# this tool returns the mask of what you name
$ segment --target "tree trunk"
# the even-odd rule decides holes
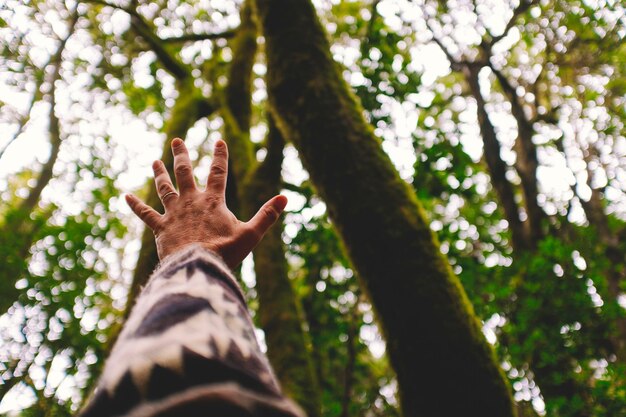
[[[337,228],[378,316],[386,340],[390,361],[398,377],[401,405],[405,416],[447,416],[472,415],[501,417],[514,415],[511,394],[505,378],[498,366],[493,352],[481,333],[481,327],[457,278],[452,273],[427,222],[425,213],[407,184],[400,177],[364,119],[362,109],[349,90],[329,52],[329,44],[310,0],[256,0],[265,39],[268,65],[267,81],[272,112],[282,133],[294,142],[317,190],[327,204],[330,217]]]
[[[530,239],[533,249],[544,236],[542,225],[545,219],[545,213],[538,203],[538,186],[537,173],[538,163],[536,146],[533,141],[534,130],[532,122],[525,115],[523,106],[518,97],[515,89],[501,72],[492,68],[492,70],[495,74],[511,105],[511,112],[516,121],[518,132],[517,138],[515,144],[515,149],[517,157],[516,164],[516,168],[521,179],[521,181],[528,218],[528,231]]]
[[[476,101],[477,109],[477,115],[483,140],[485,161],[490,174],[492,184],[498,196],[506,218],[509,224],[512,240],[512,246],[517,250],[524,250],[529,248],[528,237],[525,231],[523,222],[520,220],[518,204],[515,200],[515,194],[513,186],[506,177],[507,167],[500,154],[500,142],[498,141],[495,129],[489,118],[486,108],[486,104],[481,92],[478,75],[480,68],[477,64],[467,64],[464,68],[464,73],[472,95]]]
[[[286,393],[303,407],[309,417],[321,416],[321,395],[311,355],[311,343],[302,326],[304,322],[301,306],[289,278],[281,227],[274,225],[254,251],[257,295],[259,299],[258,322],[265,332],[268,349],[268,356]],[[280,192],[283,139],[277,129],[271,123],[268,138],[268,153],[266,158],[250,176],[245,188],[245,205],[248,218],[266,201]]]
[[[50,83],[48,121],[48,132],[51,146],[50,155],[36,178],[35,186],[29,191],[27,197],[20,202],[14,214],[13,218],[5,223],[0,230],[0,244],[12,248],[5,257],[0,273],[0,314],[5,313],[10,306],[17,300],[21,292],[15,288],[15,283],[28,266],[29,250],[38,231],[43,223],[35,223],[29,219],[32,213],[36,210],[43,191],[52,179],[54,166],[58,158],[62,140],[60,122],[56,114],[56,82],[61,79],[61,68],[64,50],[68,40],[73,35],[75,26],[79,15],[74,11],[68,26],[68,34],[60,43],[56,51],[50,60],[53,70],[48,82]]]
[[[282,238],[282,228],[277,225],[271,228],[254,251],[256,282],[256,290],[259,298],[258,323],[265,332],[268,349],[268,356],[286,393],[300,404],[310,417],[320,416],[321,396],[311,357],[311,344],[302,326],[303,318],[299,301],[290,281]],[[269,119],[269,133],[267,139],[267,154],[265,160],[259,164],[254,157],[249,133],[251,124],[251,98],[252,70],[257,50],[257,26],[251,2],[246,0],[241,9],[241,23],[232,44],[233,58],[229,71],[229,82],[225,89],[221,111],[225,124],[225,132],[230,151],[229,175],[231,180],[228,186],[236,188],[237,194],[229,203],[236,198],[236,211],[239,217],[251,218],[263,203],[280,192],[284,140]]]
[[[164,163],[174,183],[175,177],[173,171],[173,158],[170,146],[171,139],[178,137],[184,139],[188,131],[200,118],[205,116],[213,110],[206,107],[206,101],[194,87],[191,80],[178,83],[178,97],[171,111],[171,115],[164,129],[166,138],[161,159]],[[127,317],[141,288],[145,283],[159,262],[153,231],[146,227],[142,236],[142,245],[129,292],[125,316]],[[155,187],[151,184],[145,203],[163,213],[163,207]]]

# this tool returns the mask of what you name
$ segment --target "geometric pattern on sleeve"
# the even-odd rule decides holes
[[[260,416],[303,417],[304,413],[294,402],[282,395],[279,385],[266,356],[261,350],[254,332],[254,327],[241,290],[230,271],[217,255],[198,246],[192,246],[167,259],[158,267],[141,293],[105,365],[97,388],[85,409],[80,413],[81,417],[119,416],[138,417],[175,416]]]

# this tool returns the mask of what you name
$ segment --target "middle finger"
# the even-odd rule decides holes
[[[195,180],[193,176],[193,170],[187,149],[184,143],[180,138],[177,138],[172,141],[172,150],[174,157],[174,171],[179,190],[181,195],[196,189]]]

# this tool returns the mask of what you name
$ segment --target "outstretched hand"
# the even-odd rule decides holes
[[[219,140],[215,146],[214,157],[207,182],[206,190],[202,191],[197,188],[188,152],[182,139],[175,138],[172,142],[172,150],[174,157],[174,170],[179,191],[175,190],[169,175],[162,161],[154,161],[153,166],[157,191],[165,209],[163,216],[132,194],[126,195],[126,200],[133,211],[155,234],[158,255],[161,260],[191,244],[198,244],[219,254],[230,268],[234,268],[245,258],[260,241],[268,229],[275,223],[287,204],[286,196],[278,195],[267,201],[250,221],[241,223],[227,207],[225,201],[225,193],[228,168],[228,150],[225,142]]]

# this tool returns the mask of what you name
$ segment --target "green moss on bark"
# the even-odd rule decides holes
[[[177,84],[179,94],[164,129],[166,137],[161,158],[167,168],[171,178],[175,181],[173,170],[173,157],[170,147],[170,140],[177,137],[184,139],[188,131],[202,115],[202,107],[206,101],[189,80]],[[142,245],[130,290],[125,314],[126,318],[141,288],[146,282],[152,272],[156,267],[159,261],[153,231],[146,227],[142,236]],[[155,187],[151,184],[145,201],[149,205],[162,213],[163,207]]]
[[[448,417],[463,415],[501,417],[514,415],[510,390],[489,345],[485,341],[478,321],[459,281],[451,272],[427,223],[425,213],[407,184],[401,179],[365,120],[361,108],[349,90],[330,54],[328,42],[310,0],[256,0],[265,42],[268,65],[267,83],[273,114],[282,133],[293,141],[319,193],[327,203],[329,214],[343,239],[349,255],[376,310],[387,344],[388,355],[398,378],[402,408],[405,415]]]
[[[256,288],[259,299],[258,322],[265,332],[269,358],[286,393],[303,407],[309,417],[320,416],[321,403],[320,390],[313,365],[310,342],[302,326],[304,321],[300,303],[288,276],[288,267],[285,257],[285,251],[281,236],[282,228],[278,225],[274,225],[254,251],[255,269],[257,280]],[[283,142],[279,132],[271,125],[268,140],[268,153],[263,163],[250,175],[246,188],[246,211],[249,218],[266,201],[280,192]]]
[[[229,72],[228,84],[224,90],[221,112],[224,122],[225,138],[230,148],[229,180],[228,187],[236,190],[236,195],[229,198],[229,207],[234,208],[240,217],[249,218],[269,199],[280,192],[283,139],[272,125],[267,141],[268,154],[260,165],[255,159],[249,133],[251,122],[251,98],[252,70],[257,50],[257,26],[250,1],[245,1],[241,11],[241,23],[232,42],[233,58]],[[254,251],[256,282],[256,290],[259,298],[258,323],[265,331],[269,358],[286,394],[299,403],[310,417],[320,416],[321,402],[320,393],[311,358],[311,347],[302,326],[303,322],[299,302],[289,279],[280,227],[276,224],[266,235]]]

